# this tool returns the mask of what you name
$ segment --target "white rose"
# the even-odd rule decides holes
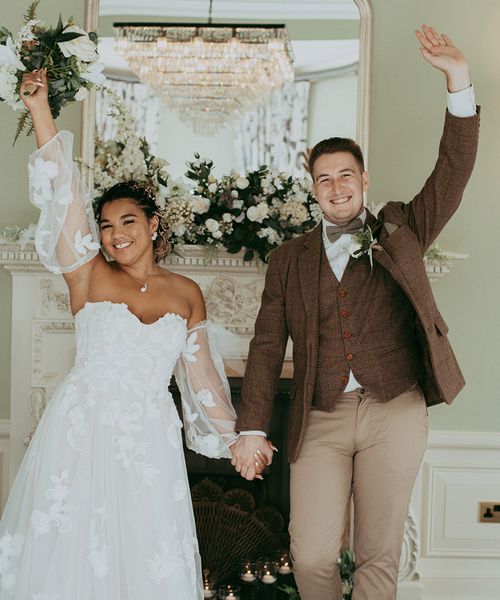
[[[238,209],[244,208],[243,207],[243,201],[241,200],[234,200],[233,203],[233,208]]]
[[[77,92],[75,95],[74,100],[77,101],[83,101],[88,95],[88,89],[84,87],[81,87]]]
[[[231,190],[231,197],[234,198],[238,198],[239,196],[239,194],[237,190]]]
[[[208,231],[212,233],[216,232],[219,228],[219,223],[214,219],[209,218],[205,221],[205,225]]]
[[[246,189],[249,185],[250,182],[249,181],[246,177],[238,177],[236,181],[236,186],[240,189]]]
[[[212,237],[218,239],[222,237],[222,232],[219,230],[212,232]]]
[[[210,183],[208,187],[208,191],[211,193],[215,193],[217,190],[217,183]]]
[[[224,213],[222,216],[223,221],[227,223],[228,223],[232,221],[232,215],[229,213]]]
[[[67,58],[74,55],[84,62],[94,62],[98,57],[96,46],[90,39],[87,33],[79,27],[75,25],[71,25],[64,29],[63,33],[76,33],[81,34],[79,37],[67,42],[58,42],[58,45],[63,55]]]
[[[209,210],[210,204],[210,200],[202,196],[193,196],[191,199],[191,205],[192,209],[195,214],[203,214]]]

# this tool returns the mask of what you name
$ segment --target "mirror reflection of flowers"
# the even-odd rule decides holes
[[[322,214],[319,206],[311,195],[309,179],[295,178],[265,166],[244,175],[234,172],[217,179],[213,173],[213,162],[196,154],[194,160],[187,163],[186,179],[173,179],[168,174],[166,161],[153,155],[146,140],[137,135],[133,118],[116,95],[108,90],[112,97],[110,115],[117,120],[117,133],[113,140],[97,139],[93,177],[96,197],[112,185],[121,181],[135,180],[150,185],[155,191],[162,217],[170,232],[170,241],[173,246],[185,244],[201,244],[211,248],[222,247],[234,254],[243,249],[246,262],[256,257],[266,262],[270,252],[284,241],[310,230],[320,221]]]
[[[98,63],[97,36],[94,32],[85,32],[71,18],[64,24],[60,18],[55,28],[35,18],[39,0],[30,4],[24,16],[24,25],[15,36],[6,27],[0,26],[0,99],[16,111],[23,111],[19,118],[14,143],[25,128],[29,135],[32,130],[30,117],[19,97],[20,87],[24,73],[47,68],[49,103],[53,117],[58,118],[62,108],[70,102],[83,100],[94,85],[100,85],[105,81],[101,71],[104,66]]]

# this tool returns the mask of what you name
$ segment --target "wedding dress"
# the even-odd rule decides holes
[[[122,303],[88,301],[75,317],[76,358],[74,366],[55,392],[36,430],[17,475],[0,526],[0,600],[201,600],[203,596],[200,560],[181,437],[182,425],[167,386],[173,372],[181,393],[186,443],[191,449],[211,457],[230,457],[228,445],[234,438],[235,416],[222,360],[217,347],[218,326],[205,321],[188,330],[185,318],[169,312],[152,324],[144,324]],[[98,251],[98,239],[88,195],[84,193],[72,160],[72,135],[62,131],[29,158],[31,200],[42,209],[36,235],[36,247],[42,261],[53,272],[69,272],[92,258]]]

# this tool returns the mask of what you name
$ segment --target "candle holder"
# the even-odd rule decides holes
[[[203,596],[205,600],[215,600],[216,592],[213,586],[209,580],[209,573],[208,569],[203,569]]]
[[[251,560],[246,560],[241,563],[240,573],[241,587],[241,594],[242,600],[257,600],[258,588],[258,581],[256,563]]]
[[[231,584],[226,584],[218,587],[218,600],[241,600],[241,590],[240,586]]]
[[[260,587],[262,600],[276,600],[278,564],[274,561],[268,561],[264,560],[259,565],[259,576],[261,584]]]
[[[289,595],[281,589],[286,586],[292,587],[294,585],[294,581],[291,558],[287,551],[281,554],[278,563],[277,588],[277,600],[289,600]]]

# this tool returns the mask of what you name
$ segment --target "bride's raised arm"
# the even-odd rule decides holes
[[[99,254],[99,233],[93,214],[90,193],[84,189],[79,170],[73,161],[73,134],[67,131],[58,132],[48,104],[47,85],[47,78],[44,71],[25,74],[21,88],[21,98],[32,116],[38,148],[28,159],[30,200],[41,211],[35,235],[35,246],[40,259],[47,269],[55,273],[69,274],[86,265]],[[24,94],[35,86],[35,92]]]

